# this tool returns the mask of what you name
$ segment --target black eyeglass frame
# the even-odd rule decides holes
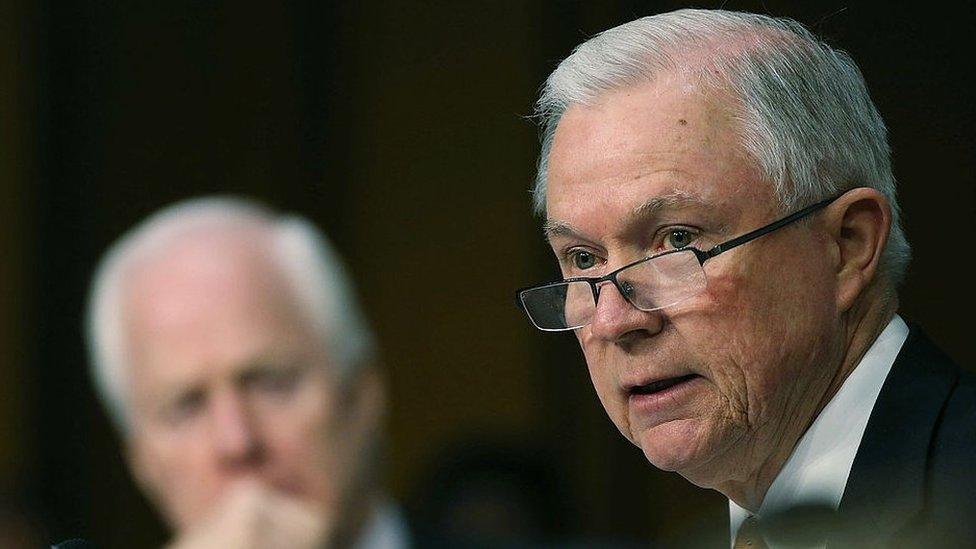
[[[523,310],[533,324],[537,327],[522,299],[522,293],[531,290],[535,290],[562,285],[574,282],[587,282],[590,286],[594,299],[594,304],[598,303],[599,293],[599,285],[608,281],[612,283],[625,299],[635,307],[640,309],[629,297],[630,291],[621,284],[616,277],[620,272],[645,262],[668,255],[681,252],[693,252],[702,268],[706,261],[732,249],[770,233],[805,217],[827,206],[848,192],[844,191],[830,198],[820,201],[766,225],[714,246],[706,251],[690,246],[683,247],[639,259],[621,267],[601,277],[575,277],[538,285],[521,288],[515,292],[516,305]],[[577,328],[565,328],[563,329],[543,329],[547,331],[567,331]]]

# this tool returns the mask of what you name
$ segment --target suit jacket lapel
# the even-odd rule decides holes
[[[925,483],[929,451],[934,430],[946,401],[958,377],[958,368],[915,326],[911,326],[909,335],[897,357],[878,397],[853,464],[839,510],[856,532],[862,534],[862,541],[890,540],[916,516],[924,507]]]

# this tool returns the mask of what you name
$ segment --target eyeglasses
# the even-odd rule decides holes
[[[595,314],[601,287],[607,282],[612,283],[627,301],[641,311],[654,311],[675,305],[699,294],[706,288],[707,282],[703,266],[706,261],[722,253],[758,238],[805,217],[825,207],[845,193],[816,203],[762,227],[703,251],[693,247],[685,247],[642,258],[601,277],[578,277],[517,290],[516,301],[537,328],[544,331],[563,331],[572,330],[588,325]]]

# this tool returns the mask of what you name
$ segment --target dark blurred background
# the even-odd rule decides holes
[[[513,289],[557,274],[529,205],[538,133],[529,119],[535,92],[554,65],[585,37],[635,17],[685,6],[678,2],[299,2],[279,3],[168,1],[89,2],[4,0],[0,8],[0,370],[0,521],[48,540],[84,535],[104,547],[157,546],[166,534],[129,480],[114,436],[90,389],[81,331],[83,303],[93,264],[108,244],[139,219],[174,200],[206,193],[242,193],[311,217],[332,236],[349,263],[369,315],[380,337],[392,387],[387,472],[392,494],[409,505],[422,505],[442,475],[435,470],[445,455],[498,441],[544,467],[558,498],[559,527],[569,535],[650,542],[674,539],[709,519],[725,525],[725,499],[693,487],[676,475],[657,472],[616,431],[597,402],[574,338],[535,333],[512,304]],[[905,221],[916,254],[903,294],[902,315],[918,322],[958,361],[970,366],[975,356],[968,319],[976,308],[969,254],[976,233],[973,138],[973,9],[912,3],[867,4],[770,0],[765,2],[722,2],[726,7],[795,17],[854,56],[890,129]]]

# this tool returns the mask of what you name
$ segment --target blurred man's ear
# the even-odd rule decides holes
[[[846,312],[853,307],[857,299],[877,277],[880,260],[887,241],[891,222],[891,211],[889,203],[882,193],[872,188],[860,187],[849,191],[828,207],[826,218],[827,228],[835,256],[835,270],[837,286],[836,301],[839,310]]]
[[[386,410],[386,397],[385,380],[380,367],[370,364],[362,367],[357,373],[355,379],[350,380],[345,399],[349,411],[346,419],[351,425],[356,426],[358,431],[373,433],[379,429]]]
[[[335,438],[334,442],[340,450],[338,470],[347,472],[339,475],[337,481],[347,485],[339,491],[370,489],[378,480],[377,473],[383,439],[383,423],[386,407],[386,396],[384,379],[380,368],[370,365],[365,365],[355,372],[354,377],[346,381],[337,401],[338,405],[338,413],[334,414],[334,422],[332,434]]]

